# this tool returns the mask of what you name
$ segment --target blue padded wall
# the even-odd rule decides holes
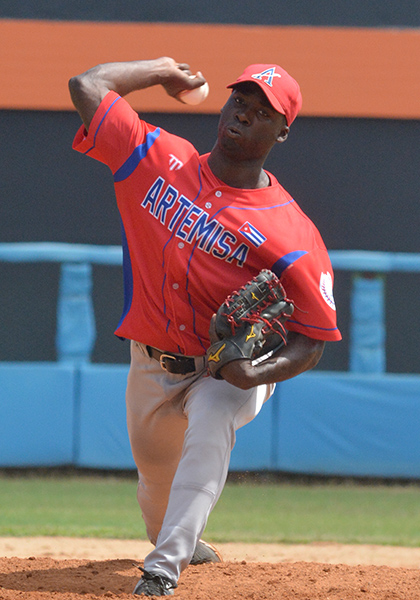
[[[73,366],[54,363],[0,363],[0,466],[5,467],[54,466],[73,463],[74,417],[74,370]]]
[[[311,372],[277,385],[274,395],[263,407],[256,419],[238,431],[230,466],[231,471],[274,470],[307,474],[401,478],[420,478],[420,377],[416,375],[364,374]],[[125,393],[128,365],[82,365],[79,369],[64,363],[0,363],[0,467],[54,466],[71,464],[78,467],[110,469],[134,469],[126,426]]]
[[[276,387],[279,395],[278,438],[276,469],[313,474],[420,478],[420,377],[405,375],[360,375],[345,373],[320,373],[305,374]]]
[[[82,467],[96,468],[125,469],[135,468],[129,444],[126,423],[125,394],[128,366],[124,365],[87,365],[82,366],[80,372],[80,404],[78,412],[79,425],[78,430],[76,465]]]

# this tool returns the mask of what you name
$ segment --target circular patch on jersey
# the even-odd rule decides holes
[[[320,279],[319,288],[322,296],[325,301],[331,309],[336,310],[336,307],[333,294],[333,289],[332,276],[329,272],[323,273],[322,271]]]

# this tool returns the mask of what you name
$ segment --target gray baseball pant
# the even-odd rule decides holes
[[[244,391],[222,380],[215,380],[207,374],[204,357],[196,357],[197,372],[185,375],[170,374],[162,369],[158,361],[148,356],[145,346],[131,341],[131,364],[128,377],[126,400],[128,431],[133,455],[138,471],[138,499],[149,539],[156,547],[145,557],[144,568],[177,581],[181,573],[189,564],[197,542],[204,531],[209,515],[220,496],[227,477],[231,451],[235,442],[235,431],[255,418],[274,390],[275,385],[265,385]]]

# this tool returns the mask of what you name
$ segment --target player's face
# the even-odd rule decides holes
[[[275,143],[285,141],[289,132],[284,115],[280,114],[272,107],[264,93],[258,85],[251,82],[238,85],[234,90],[222,110],[218,131],[218,144],[222,150],[238,160],[251,159],[264,159],[268,154]]]

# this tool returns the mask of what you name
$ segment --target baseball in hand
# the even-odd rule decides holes
[[[190,90],[183,90],[177,94],[177,98],[182,102],[189,105],[197,105],[203,102],[207,98],[209,91],[209,86],[206,81],[204,84],[197,88]]]

